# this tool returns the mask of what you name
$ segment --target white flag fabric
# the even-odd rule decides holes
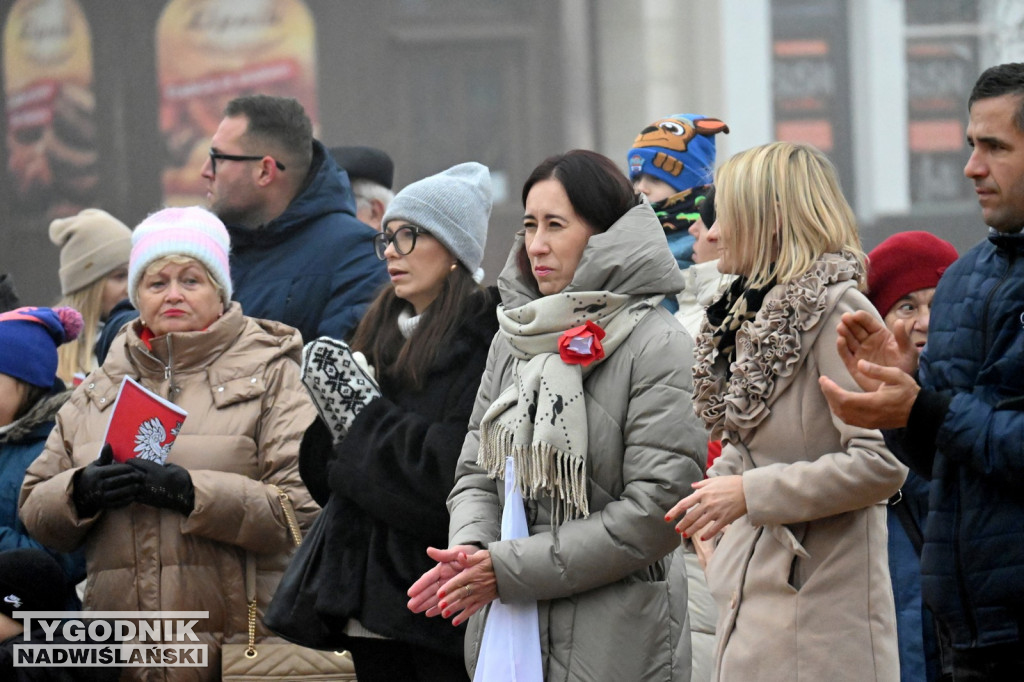
[[[533,601],[524,603],[506,604],[497,599],[491,603],[474,677],[474,682],[543,682],[543,675],[537,602]],[[513,460],[510,456],[506,461],[505,474],[505,503],[502,516],[501,541],[529,536],[523,499],[515,484],[515,472]]]

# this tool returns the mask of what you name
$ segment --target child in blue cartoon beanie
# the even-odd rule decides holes
[[[672,251],[682,270],[692,265],[694,238],[688,232],[688,227],[699,218],[698,209],[712,183],[715,163],[715,134],[729,132],[728,126],[720,120],[699,115],[683,113],[657,120],[644,128],[635,139],[627,157],[629,176],[638,192],[645,194],[662,222]]]

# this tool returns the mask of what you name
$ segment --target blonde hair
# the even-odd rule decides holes
[[[102,316],[103,299],[107,276],[105,275],[87,286],[64,296],[54,307],[67,306],[74,308],[81,314],[83,321],[83,328],[76,339],[63,343],[57,347],[58,360],[57,375],[67,386],[71,387],[75,373],[88,374],[97,367],[94,349]]]
[[[185,265],[198,264],[202,269],[214,287],[226,310],[230,303],[226,298],[226,293],[224,288],[208,268],[202,261],[188,256],[173,254],[156,259],[147,265],[142,272],[136,288],[141,287],[143,279],[152,271],[160,269],[169,264],[185,266]]]
[[[862,273],[865,259],[853,212],[842,193],[834,166],[822,152],[810,145],[785,142],[775,142],[738,153],[723,164],[716,173],[716,206],[718,227],[725,249],[740,264],[751,288],[764,287],[774,279],[781,284],[790,282],[807,272],[815,261],[826,253],[847,252],[859,261]],[[857,277],[862,289],[866,284],[862,274]]]

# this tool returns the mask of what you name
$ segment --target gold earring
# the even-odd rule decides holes
[[[450,270],[453,271],[455,271],[457,267],[457,263],[452,263],[451,267],[450,265]]]

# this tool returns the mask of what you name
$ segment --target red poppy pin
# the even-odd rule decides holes
[[[599,326],[590,320],[583,325],[569,329],[560,336],[558,342],[558,349],[561,359],[567,364],[578,364],[585,367],[595,361],[601,360],[605,355],[601,341],[605,336],[606,332]]]

